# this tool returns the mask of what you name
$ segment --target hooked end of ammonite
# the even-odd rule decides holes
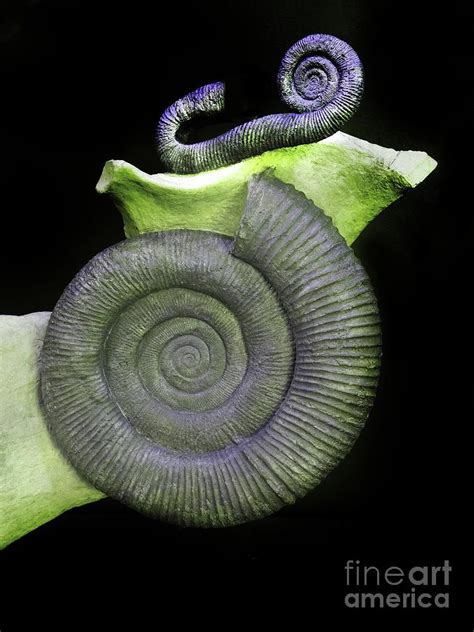
[[[196,173],[222,167],[276,148],[289,147],[318,141],[329,136],[342,127],[358,108],[363,92],[363,74],[362,65],[356,53],[346,42],[328,34],[314,34],[299,40],[285,54],[279,68],[277,79],[281,99],[293,112],[267,115],[244,123],[215,138],[191,144],[185,144],[179,140],[179,130],[183,124],[195,118],[220,112],[225,108],[225,85],[221,82],[204,86],[186,95],[166,109],[159,121],[156,132],[156,145],[161,160],[169,170],[178,173]]]

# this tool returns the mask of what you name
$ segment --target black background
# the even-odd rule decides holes
[[[354,249],[371,276],[379,301],[383,324],[384,356],[378,396],[369,421],[352,452],[317,489],[296,504],[260,522],[223,530],[185,530],[148,520],[110,499],[73,510],[19,540],[0,554],[1,577],[0,630],[28,630],[26,618],[69,629],[68,621],[84,620],[85,629],[97,629],[97,611],[109,618],[132,613],[137,618],[131,629],[158,629],[167,615],[172,626],[198,625],[223,628],[236,624],[255,627],[258,612],[268,617],[264,627],[289,615],[292,629],[331,630],[345,616],[344,629],[385,628],[473,630],[474,614],[470,611],[472,548],[465,537],[472,528],[467,516],[473,493],[462,488],[472,475],[463,471],[462,449],[472,418],[466,374],[470,330],[466,270],[473,267],[469,251],[473,236],[469,154],[472,130],[474,13],[468,3],[450,2],[446,5],[355,0],[254,2],[222,0],[218,3],[96,2],[32,0],[7,4],[0,27],[1,107],[1,313],[18,314],[52,309],[66,284],[94,254],[123,238],[121,219],[110,200],[93,190],[106,159],[121,158],[152,174],[160,169],[153,142],[155,124],[164,107],[196,87],[219,79],[228,82],[228,111],[222,119],[193,131],[195,138],[212,135],[250,117],[280,109],[274,77],[282,55],[293,42],[309,33],[329,32],[351,43],[365,64],[366,88],[362,106],[343,131],[390,148],[425,150],[440,163],[428,180],[384,211],[355,242]],[[450,611],[349,611],[344,608],[344,563],[348,558],[383,567],[437,564],[448,558],[453,566]],[[151,617],[147,628],[137,620]]]

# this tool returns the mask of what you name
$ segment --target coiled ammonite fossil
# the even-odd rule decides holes
[[[221,82],[206,85],[188,94],[168,108],[163,114],[158,125],[156,136],[157,149],[165,166],[176,173],[193,173],[221,167],[275,148],[286,147],[318,141],[337,131],[354,113],[360,102],[363,90],[363,80],[362,65],[355,51],[345,42],[333,36],[318,34],[301,39],[289,49],[282,60],[278,74],[278,84],[281,98],[288,107],[297,112],[267,115],[244,123],[213,139],[188,145],[180,142],[176,137],[183,123],[201,115],[211,115],[224,110],[225,85]]]
[[[129,239],[102,251],[83,268],[66,289],[51,315],[41,355],[41,390],[46,417],[56,442],[78,471],[99,490],[148,515],[183,525],[220,527],[266,516],[314,488],[348,452],[365,422],[374,397],[380,357],[380,331],[376,302],[367,274],[328,217],[301,193],[266,172],[251,179],[245,209],[234,239],[206,231],[178,230],[150,233]]]

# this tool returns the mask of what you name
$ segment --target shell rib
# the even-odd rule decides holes
[[[206,85],[188,94],[169,107],[160,118],[156,133],[156,146],[161,159],[168,169],[177,173],[196,173],[228,165],[272,149],[316,142],[336,132],[354,113],[360,102],[363,90],[363,75],[361,63],[356,53],[348,44],[333,36],[320,34],[306,37],[294,44],[287,52],[282,60],[278,74],[278,82],[281,99],[297,113],[271,114],[242,124],[215,138],[192,144],[183,144],[176,138],[182,124],[202,115],[210,115],[223,111],[225,103],[225,85],[219,82]]]
[[[148,515],[183,525],[214,527],[232,525],[268,515],[314,488],[349,450],[365,422],[374,397],[380,357],[380,330],[376,302],[367,274],[325,214],[294,189],[266,173],[251,180],[246,208],[235,240],[210,233],[186,230],[147,234],[114,245],[90,260],[66,289],[51,316],[41,356],[41,385],[45,412],[54,438],[75,467],[98,489]]]

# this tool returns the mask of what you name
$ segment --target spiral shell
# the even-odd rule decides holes
[[[223,111],[225,102],[225,86],[221,82],[206,85],[188,94],[169,107],[163,114],[157,127],[156,138],[157,150],[167,168],[177,173],[191,173],[209,170],[228,165],[272,149],[314,142],[323,139],[338,130],[352,115],[359,105],[363,91],[363,75],[361,62],[353,49],[345,42],[333,36],[319,34],[306,37],[294,44],[287,52],[282,60],[278,74],[278,82],[281,98],[295,113],[271,114],[242,124],[215,138],[194,144],[184,145],[176,137],[182,124],[198,116],[214,114]]]
[[[146,234],[112,246],[92,259],[67,287],[51,316],[41,356],[41,389],[45,414],[56,441],[78,471],[100,490],[148,515],[190,526],[226,526],[262,517],[291,502],[316,486],[349,450],[365,422],[372,403],[377,380],[380,351],[379,320],[375,298],[365,271],[325,214],[294,189],[265,172],[251,181],[244,215],[234,240],[209,232],[181,230]]]

